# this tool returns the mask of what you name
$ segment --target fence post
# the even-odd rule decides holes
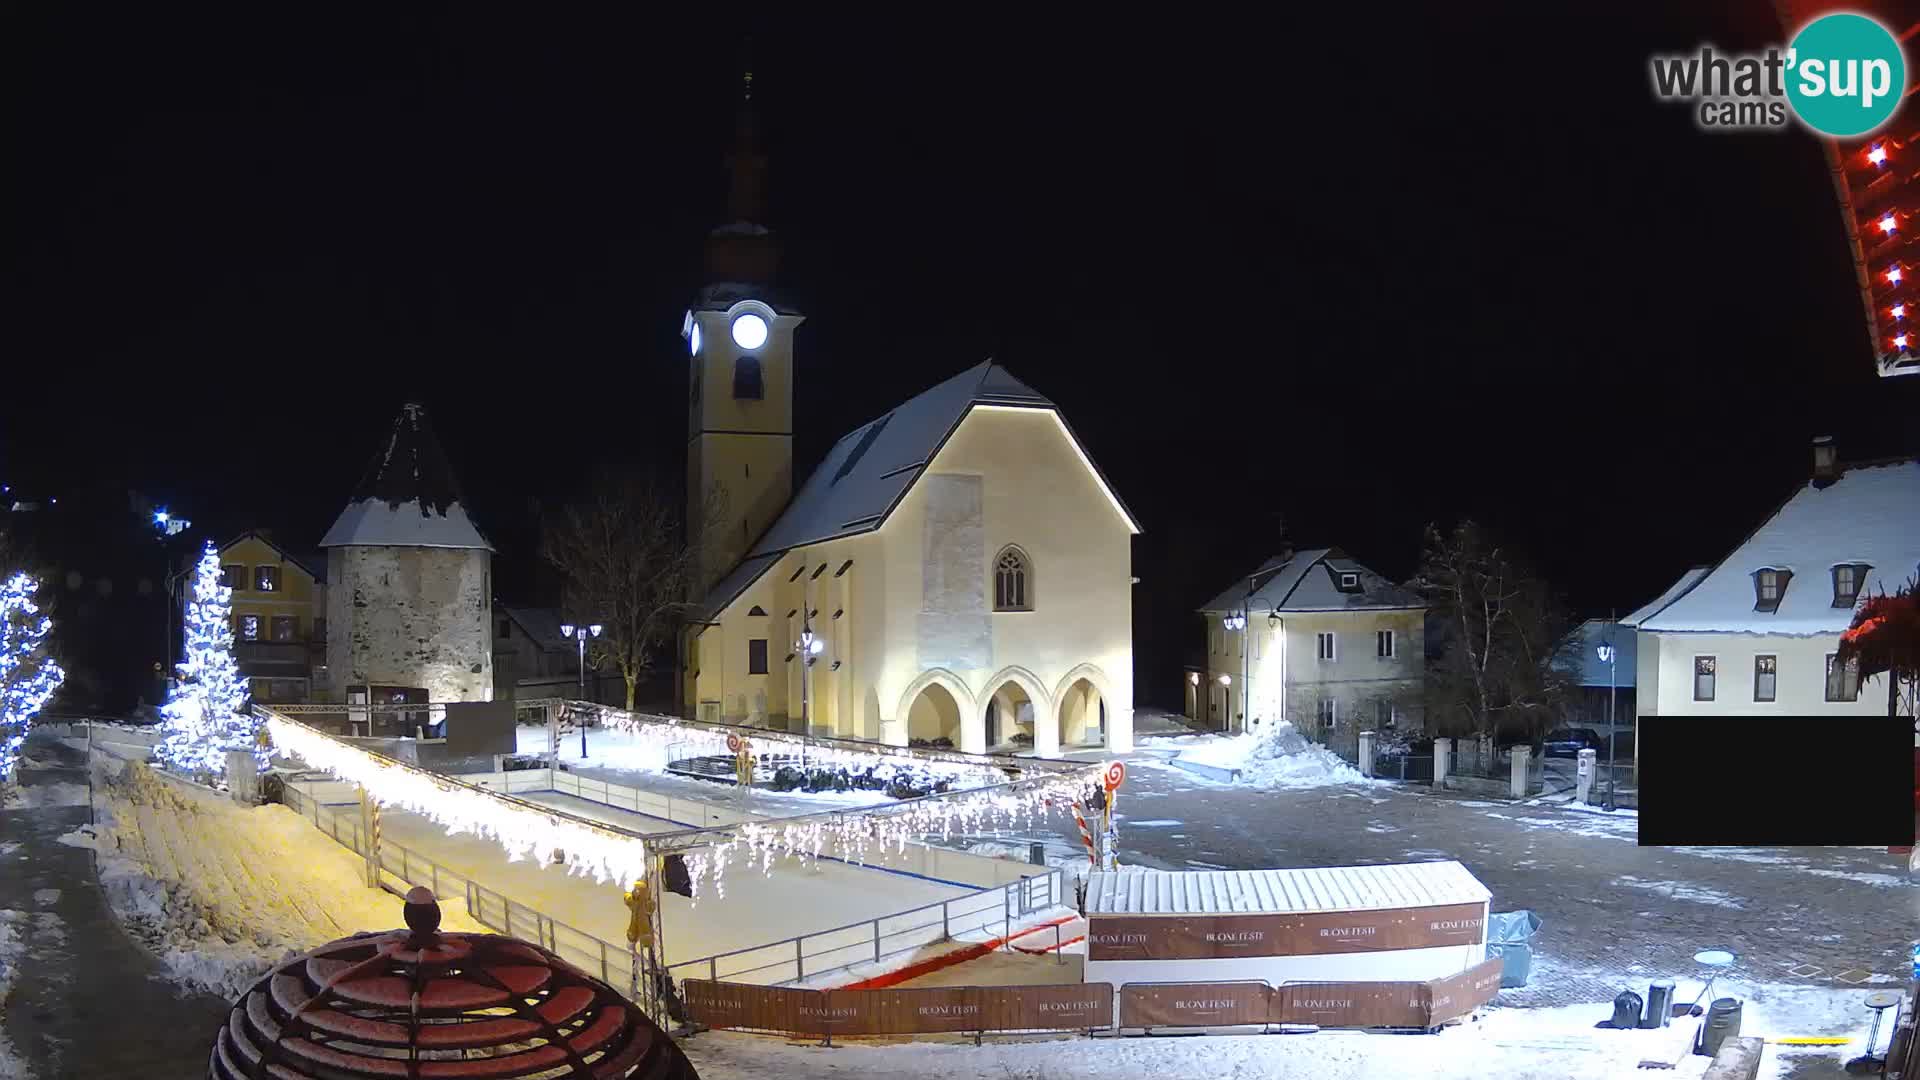
[[[1003,889],[1003,938],[1007,950],[1011,952],[1011,920],[1012,898],[1010,893]]]
[[[1443,789],[1450,769],[1453,746],[1453,740],[1449,738],[1436,738],[1434,742],[1433,759],[1433,787]]]
[[[1357,760],[1359,772],[1366,777],[1372,777],[1374,773],[1374,745],[1375,733],[1371,730],[1363,730],[1358,733]]]
[[[1531,747],[1523,744],[1513,748],[1511,755],[1510,784],[1510,796],[1516,800],[1525,798],[1529,784]]]
[[[951,940],[948,902],[942,901],[941,905],[942,915],[942,941]]]
[[[800,981],[804,979],[804,966],[803,939],[797,937],[795,940],[796,956],[796,981]]]
[[[878,918],[873,921],[874,935],[874,959],[877,964],[881,960],[881,943],[880,922]]]

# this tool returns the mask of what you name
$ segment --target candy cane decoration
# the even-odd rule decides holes
[[[1076,801],[1072,805],[1073,813],[1084,845],[1088,850],[1090,862],[1097,867],[1098,863],[1098,856],[1092,836],[1083,814],[1080,802]]]

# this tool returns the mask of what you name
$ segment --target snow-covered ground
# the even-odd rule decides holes
[[[1297,732],[1290,722],[1268,724],[1259,732],[1234,736],[1211,735],[1183,736],[1143,740],[1142,745],[1152,749],[1177,749],[1177,761],[1237,772],[1237,785],[1269,789],[1299,789],[1338,785],[1368,785],[1383,782],[1368,779],[1324,747],[1311,742]]]
[[[364,884],[364,863],[284,806],[243,807],[218,794],[103,755],[95,757],[96,824],[81,826],[61,838],[62,842],[95,850],[101,885],[129,933],[155,953],[176,981],[234,998],[270,965],[289,955],[362,931],[393,929],[402,923],[400,899]],[[467,917],[462,904],[443,904],[444,926],[451,930],[486,930]]]
[[[1442,1080],[1621,1080],[1652,1075],[1699,1077],[1709,1061],[1689,1051],[1701,1020],[1681,1017],[1665,1028],[1617,1030],[1595,1026],[1612,1015],[1610,1002],[1550,1008],[1487,1008],[1478,1018],[1434,1035],[1385,1035],[1340,1031],[1269,1035],[1117,1038],[1049,1037],[991,1039],[978,1049],[965,1036],[909,1042],[857,1041],[831,1049],[767,1037],[718,1032],[697,1035],[683,1044],[701,1075],[715,1079],[776,1075],[788,1080],[933,1075],[959,1080],[1073,1080],[1110,1080],[1117,1076],[1193,1076],[1232,1080],[1363,1080],[1385,1077],[1418,1077]],[[1714,994],[1743,999],[1741,1034],[1766,1038],[1819,1035],[1852,1037],[1849,1047],[1797,1050],[1767,1043],[1759,1075],[1768,1079],[1786,1076],[1795,1058],[1808,1055],[1845,1058],[1861,1053],[1870,1020],[1863,992],[1837,993],[1817,988],[1718,981]],[[1050,966],[1052,959],[996,956],[979,964]],[[1686,1004],[1700,995],[1701,983],[1680,981],[1675,1000]],[[1638,1069],[1640,1060],[1678,1062],[1676,1069],[1651,1073]]]
[[[4,1020],[5,1012],[15,975],[26,955],[27,939],[32,931],[29,913],[8,909],[0,909],[0,1020]],[[17,1055],[2,1026],[0,1026],[0,1077],[25,1077],[26,1063]]]

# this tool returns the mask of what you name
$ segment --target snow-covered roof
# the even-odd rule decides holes
[[[1577,662],[1576,680],[1579,685],[1604,688],[1610,685],[1623,689],[1635,687],[1637,637],[1632,628],[1605,619],[1589,619],[1576,628],[1570,636],[1576,640],[1563,659],[1571,666]],[[1609,643],[1617,650],[1612,673],[1608,664],[1599,659],[1598,647]]]
[[[1696,566],[1688,570],[1653,601],[1620,620],[1622,626],[1637,628],[1642,621],[1660,612],[1700,582],[1712,568],[1711,566]]]
[[[1085,910],[1088,915],[1171,915],[1241,913],[1291,913],[1368,910],[1487,902],[1492,893],[1458,861],[1341,867],[1171,872],[1094,872],[1089,874]]]
[[[1892,463],[1849,466],[1828,486],[1804,485],[1738,547],[1692,587],[1657,612],[1639,620],[1639,629],[1657,632],[1717,632],[1806,636],[1841,633],[1851,622],[1851,607],[1833,607],[1832,567],[1846,563],[1869,566],[1859,590],[1860,597],[1895,591],[1920,568],[1920,459]],[[1793,572],[1774,612],[1756,611],[1754,573],[1766,568]]]
[[[1211,614],[1248,609],[1255,612],[1297,612],[1404,609],[1425,607],[1419,596],[1395,584],[1351,558],[1337,548],[1305,550],[1268,559],[1248,575],[1240,577],[1199,610]],[[1338,586],[1340,573],[1357,573],[1360,592],[1343,592]],[[1250,577],[1255,587],[1250,599],[1247,592]]]
[[[1052,410],[1076,448],[1080,444],[1052,402],[991,361],[985,361],[933,387],[841,438],[739,565],[714,588],[694,615],[694,621],[710,621],[780,556],[794,548],[872,531],[880,527],[974,406],[1007,406]],[[1108,492],[1132,532],[1140,531],[1135,519],[1082,448],[1081,453],[1100,486]]]
[[[430,428],[423,405],[409,403],[400,412],[381,451],[374,458],[348,504],[320,542],[322,548],[345,546],[401,546],[492,550],[464,509],[450,464]]]

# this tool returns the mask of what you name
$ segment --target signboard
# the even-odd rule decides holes
[[[1109,1028],[1113,1022],[1113,988],[1105,983],[1040,986],[902,988],[865,990],[817,990],[756,986],[688,979],[683,985],[689,1018],[708,1027],[785,1032],[803,1036],[856,1035],[897,1035],[926,1033]]]
[[[1263,982],[1128,984],[1121,994],[1120,1025],[1124,1028],[1175,1027],[1209,1027],[1263,1025],[1269,1022],[1273,989]]]
[[[1089,960],[1163,960],[1318,955],[1397,950],[1475,944],[1484,941],[1485,905],[1473,903],[1429,907],[1289,914],[1140,916],[1089,916]]]

